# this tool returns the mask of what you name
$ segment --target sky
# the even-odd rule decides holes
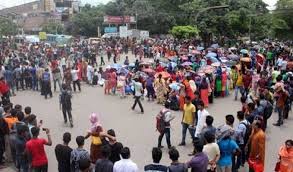
[[[0,9],[10,7],[17,5],[21,5],[20,4],[31,2],[36,0],[0,0]],[[94,5],[100,3],[106,3],[110,1],[111,0],[80,0],[82,4],[84,4],[88,3]],[[270,5],[269,9],[274,9],[274,4],[279,0],[262,0],[266,3]]]

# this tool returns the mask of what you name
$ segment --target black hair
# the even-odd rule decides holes
[[[238,111],[237,113],[237,117],[239,120],[243,120],[245,115],[243,111]]]
[[[22,106],[18,104],[17,103],[14,107],[16,110],[21,111],[22,110]]]
[[[159,163],[162,157],[162,152],[160,148],[154,147],[152,150],[152,154],[153,162],[155,163]]]
[[[125,148],[122,148],[120,153],[123,159],[129,159],[130,157],[130,151],[128,147],[123,147]]]
[[[111,147],[108,145],[103,145],[101,148],[101,153],[104,158],[109,158],[111,154]]]
[[[257,128],[261,128],[262,126],[261,122],[260,121],[256,121],[255,124],[256,127],[257,125]]]
[[[115,131],[113,129],[109,129],[107,132],[107,134],[111,136],[116,137]]]
[[[289,139],[291,140],[286,140],[285,143],[286,145],[289,144],[292,146],[293,146],[293,140]]]
[[[32,123],[35,119],[36,121],[36,115],[32,114],[30,115],[26,118],[28,123]]]
[[[78,162],[79,168],[79,170],[83,171],[87,169],[91,166],[91,161],[89,159],[85,158],[81,158]]]
[[[204,107],[204,103],[201,99],[198,104],[200,106]]]
[[[213,124],[214,118],[210,115],[209,114],[206,118],[206,121],[205,121],[207,125],[207,126],[211,126]]]
[[[32,107],[29,106],[25,107],[24,111],[26,114],[30,114],[31,112],[31,108]]]
[[[255,108],[255,104],[252,102],[250,103],[248,103],[248,108],[252,110],[256,109]]]
[[[33,137],[37,137],[39,134],[40,129],[37,127],[33,127],[32,126],[31,131]]]
[[[262,93],[260,93],[259,96],[260,100],[261,100],[265,99],[265,95]]]
[[[22,111],[18,111],[16,115],[18,119],[18,121],[23,121],[24,119],[24,113]]]
[[[191,97],[189,96],[185,96],[185,99],[189,101],[191,100]]]
[[[173,147],[169,150],[168,154],[169,152],[169,158],[173,161],[177,161],[178,160],[180,155],[179,154],[178,150],[174,147]]]
[[[235,120],[233,115],[229,114],[228,115],[227,114],[225,118],[227,122],[231,125],[234,123],[234,119]]]
[[[68,144],[71,140],[71,134],[69,132],[65,132],[63,135],[63,139],[64,143]]]
[[[15,109],[11,109],[11,113],[10,111],[11,115],[11,116],[16,117],[17,116],[17,112],[19,112]]]
[[[11,110],[11,106],[9,105],[5,105],[3,109],[5,113],[7,113]]]
[[[204,135],[204,137],[207,143],[211,143],[215,142],[215,135],[211,132],[205,132]]]
[[[242,96],[240,99],[241,103],[245,103],[247,98],[246,96]]]
[[[279,82],[282,80],[282,75],[278,75],[276,79],[278,83]]]
[[[16,130],[18,135],[21,135],[26,132],[28,128],[27,127],[26,125],[21,124],[16,127],[18,129]]]
[[[78,146],[83,146],[84,144],[84,140],[85,140],[84,136],[77,136],[76,138],[76,142]]]
[[[195,152],[202,152],[203,148],[203,144],[199,138],[195,138],[193,141],[193,145],[195,150],[197,151]]]

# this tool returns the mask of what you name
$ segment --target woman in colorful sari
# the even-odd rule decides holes
[[[179,109],[182,110],[183,110],[185,102],[185,98],[186,94],[185,92],[185,88],[183,84],[180,85],[179,94]]]
[[[125,75],[122,73],[120,73],[117,80],[117,91],[119,91],[120,97],[121,98],[125,98],[125,93],[126,79]]]
[[[81,82],[82,80],[82,70],[83,68],[81,60],[78,60],[77,64],[78,72],[79,70],[78,74],[78,78]]]
[[[208,85],[206,77],[203,77],[200,85],[200,95],[201,99],[204,103],[205,107],[208,107],[209,103],[208,97],[209,95],[209,83]]]
[[[183,83],[185,87],[185,91],[186,95],[190,97],[191,99],[191,101],[195,99],[195,96],[193,91],[189,82],[191,79],[190,75],[189,77],[188,75],[185,80],[184,79]]]
[[[284,145],[280,148],[279,153],[280,160],[279,165],[280,165],[278,170],[276,171],[279,172],[293,172],[293,140],[287,140]]]
[[[227,90],[227,75],[226,71],[223,71],[222,74],[222,97],[224,97],[228,95]]]
[[[221,96],[222,88],[222,80],[220,75],[218,74],[217,73],[215,83],[216,87],[215,92],[215,97],[217,97]]]
[[[102,77],[104,78],[104,94],[110,94],[111,87],[110,82],[110,69],[107,69],[107,67],[105,72],[104,72]]]
[[[113,95],[115,95],[116,91],[117,83],[117,76],[115,71],[112,71],[109,76],[110,88],[111,90]]]
[[[157,100],[158,105],[159,104],[163,104],[165,99],[164,95],[165,95],[166,90],[165,81],[162,77],[162,74],[159,74],[158,78],[156,79],[154,83]]]
[[[101,150],[102,144],[102,142],[106,136],[108,139],[115,140],[115,137],[113,137],[103,132],[103,129],[101,124],[100,121],[99,115],[95,114],[97,113],[93,113],[90,115],[90,119],[91,127],[88,133],[85,137],[86,139],[90,137],[91,135],[92,142],[91,140],[90,153],[90,158],[92,163],[95,163],[97,160],[98,159],[102,158]]]

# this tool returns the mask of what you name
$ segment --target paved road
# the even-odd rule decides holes
[[[21,91],[17,93],[17,96],[12,98],[13,104],[21,104],[23,107],[28,106],[32,106],[32,112],[37,115],[38,120],[43,120],[43,127],[50,128],[53,141],[53,146],[45,148],[49,159],[49,171],[56,171],[57,165],[54,153],[55,144],[62,143],[62,136],[64,132],[68,132],[72,133],[72,139],[70,146],[76,148],[75,137],[79,135],[85,135],[90,126],[89,121],[89,115],[93,112],[100,113],[102,124],[104,129],[115,129],[118,141],[122,142],[124,146],[130,147],[133,161],[137,163],[141,170],[145,164],[152,162],[151,154],[151,150],[157,143],[158,132],[155,131],[155,116],[162,107],[154,102],[143,101],[143,105],[145,109],[145,114],[139,114],[139,110],[135,111],[130,110],[133,100],[131,96],[125,99],[121,99],[117,96],[104,96],[102,87],[93,87],[82,84],[82,93],[75,93],[73,96],[73,107],[74,129],[63,124],[63,118],[58,103],[58,96],[59,92],[54,93],[53,98],[46,100],[36,92],[30,91]],[[268,123],[266,153],[266,172],[272,172],[277,158],[277,152],[281,144],[287,139],[292,137],[293,124],[292,112],[290,112],[290,119],[285,122],[284,126],[278,128],[271,125],[278,117],[275,113]],[[215,103],[210,106],[208,110],[215,119],[215,127],[224,123],[224,118],[226,114],[235,114],[240,108],[240,102],[234,101],[232,96],[215,99]],[[181,139],[181,112],[174,112],[177,118],[172,122],[171,137],[171,141],[173,145],[178,145]],[[191,138],[187,135],[187,146],[183,147],[177,147],[181,154],[180,160],[184,162],[191,158],[186,155],[192,151]],[[166,165],[170,163],[167,153],[168,150],[164,147],[162,163]],[[86,140],[86,147],[89,151],[90,140]],[[166,146],[165,137],[162,144]],[[41,137],[46,137],[42,131]]]

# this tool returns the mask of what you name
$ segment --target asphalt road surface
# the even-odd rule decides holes
[[[61,110],[59,108],[59,90],[53,94],[53,98],[44,99],[38,92],[28,91],[21,91],[17,92],[17,96],[11,98],[14,104],[21,104],[23,107],[28,106],[32,106],[32,113],[36,115],[38,120],[43,120],[43,126],[50,129],[53,142],[52,146],[46,147],[46,151],[49,161],[49,172],[57,171],[57,163],[54,151],[56,144],[62,143],[62,136],[64,132],[69,132],[73,135],[70,144],[71,148],[76,148],[75,138],[79,135],[85,135],[90,127],[89,117],[92,112],[99,113],[101,118],[101,122],[104,130],[114,129],[116,133],[118,141],[123,143],[123,145],[129,147],[131,151],[131,159],[138,165],[141,172],[145,164],[152,163],[151,152],[152,148],[157,145],[158,133],[155,128],[155,117],[162,107],[154,102],[142,101],[145,110],[145,114],[140,114],[139,108],[132,112],[131,107],[134,101],[131,95],[124,99],[120,99],[119,96],[108,95],[104,95],[103,88],[97,86],[93,87],[82,83],[82,91],[73,94],[73,100],[72,98],[74,127],[71,128],[63,123],[63,118]],[[272,172],[277,160],[277,153],[280,146],[284,143],[286,139],[292,138],[293,124],[292,112],[290,112],[288,121],[287,119],[282,127],[276,127],[271,125],[277,120],[277,114],[274,114],[268,122],[266,149],[266,172]],[[236,113],[241,107],[240,101],[234,101],[232,95],[228,97],[215,99],[208,109],[209,113],[215,118],[214,125],[217,126],[224,124],[226,114],[233,114],[236,118]],[[174,112],[176,117],[171,124],[171,143],[178,148],[180,155],[180,161],[185,162],[192,158],[187,156],[192,150],[191,139],[187,132],[186,143],[188,144],[184,147],[177,147],[181,140],[181,124],[182,112]],[[169,165],[170,161],[168,157],[168,150],[166,144],[165,138],[163,138],[163,153],[162,164]],[[86,149],[89,150],[90,140],[86,140]],[[46,138],[45,133],[41,131],[40,137]],[[237,127],[237,119],[235,125]],[[243,169],[242,171],[248,171]]]

